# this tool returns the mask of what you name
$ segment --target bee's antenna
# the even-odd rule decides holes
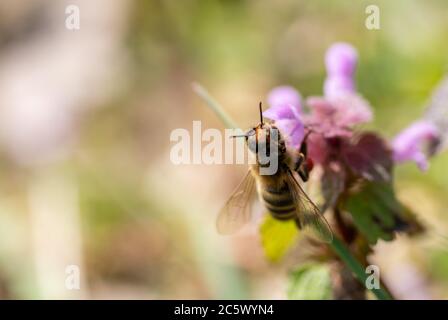
[[[308,136],[313,133],[315,133],[315,131],[313,129],[309,128],[308,129],[308,133],[307,131],[306,136]]]
[[[306,133],[303,139],[303,141],[306,141],[309,135],[315,132],[313,130],[309,128],[308,132]]]
[[[263,125],[263,121],[262,108],[262,103],[260,100],[259,105],[260,119],[261,124]]]

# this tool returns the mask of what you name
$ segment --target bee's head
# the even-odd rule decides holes
[[[265,123],[261,123],[253,128],[249,130],[245,133],[246,142],[248,147],[252,152],[256,153],[261,150],[266,150],[269,154],[271,143],[278,143],[278,131],[275,127],[270,124]]]
[[[262,109],[262,104],[261,101],[259,105],[260,117],[260,122],[257,126],[250,129],[243,135],[246,139],[246,143],[250,151],[256,154],[262,152],[269,156],[273,147],[278,151],[278,146],[280,139],[280,134],[277,128],[271,124],[263,122]]]

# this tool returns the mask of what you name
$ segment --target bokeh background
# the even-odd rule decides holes
[[[225,128],[190,88],[193,81],[202,83],[242,127],[248,127],[258,120],[257,105],[272,87],[284,84],[294,85],[304,96],[321,94],[325,73],[323,59],[326,49],[335,41],[348,41],[358,48],[360,56],[357,80],[359,90],[372,104],[376,118],[368,127],[379,131],[389,139],[423,114],[431,92],[446,72],[448,61],[448,4],[444,0],[421,1],[301,1],[293,0],[271,1],[118,0],[74,1],[0,1],[0,298],[60,298],[64,299],[93,298],[177,299],[216,298],[285,299],[288,271],[296,261],[273,264],[264,259],[256,224],[231,238],[216,234],[214,223],[216,214],[246,170],[244,165],[173,165],[169,159],[171,130],[178,128],[192,129],[192,120],[202,120],[202,128]],[[442,153],[432,159],[429,171],[422,174],[412,163],[396,167],[396,185],[399,198],[415,211],[428,228],[428,233],[415,239],[400,237],[392,243],[379,243],[371,260],[381,267],[381,275],[397,298],[448,299],[448,155]],[[367,30],[365,7],[374,3],[380,7],[380,30]],[[80,10],[80,30],[68,30],[65,26],[67,5],[77,5]],[[80,290],[67,290],[65,284],[69,265],[79,266],[81,281]]]

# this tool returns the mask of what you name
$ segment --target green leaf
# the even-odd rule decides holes
[[[296,241],[299,233],[296,225],[293,220],[281,221],[273,218],[270,214],[266,214],[260,229],[262,245],[266,258],[272,262],[276,262],[280,260]]]
[[[355,191],[351,192],[347,198],[342,204],[342,210],[348,212],[352,215],[355,225],[359,230],[367,239],[370,244],[375,244],[379,238],[388,241],[393,239],[395,231],[399,231],[407,228],[408,224],[402,219],[404,208],[398,201],[395,196],[392,186],[386,182],[367,182]]]
[[[324,264],[310,263],[311,264],[306,264],[299,267],[290,274],[288,293],[288,299],[297,300],[328,300],[332,298],[332,287],[329,266]]]

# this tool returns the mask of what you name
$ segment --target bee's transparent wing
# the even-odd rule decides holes
[[[241,228],[245,224],[251,220],[251,203],[253,199],[255,183],[255,179],[249,170],[241,182],[234,191],[218,215],[216,223],[218,232],[221,234],[230,234],[235,232]]]
[[[330,227],[328,223],[317,207],[302,189],[290,170],[287,171],[287,183],[294,200],[296,207],[297,218],[301,227],[308,229],[321,240],[325,242],[331,243],[333,239],[333,235]]]

